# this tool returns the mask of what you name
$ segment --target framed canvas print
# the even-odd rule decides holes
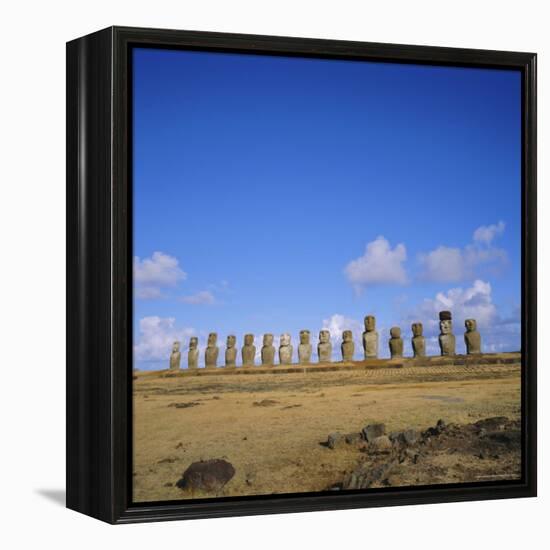
[[[112,523],[536,496],[536,58],[535,54],[258,36],[112,27],[67,44],[67,507]]]

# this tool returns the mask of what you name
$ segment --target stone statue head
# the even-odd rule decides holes
[[[198,345],[198,337],[194,337],[196,336],[190,338],[189,347],[189,349],[197,349]]]
[[[216,333],[212,332],[214,333],[209,333],[208,338],[208,347],[215,347],[217,343],[217,333]]]
[[[343,333],[342,337],[344,342],[350,342],[353,340],[352,331],[350,330],[344,330]]]
[[[329,343],[330,339],[330,332],[327,330],[321,330],[319,334],[319,339],[320,343]]]
[[[452,315],[450,311],[440,311],[439,314],[440,324],[439,322],[440,330],[441,334],[445,335],[446,334],[452,334]]]
[[[229,348],[234,348],[236,344],[236,336],[234,335],[228,335],[227,338],[226,347]]]
[[[418,322],[412,324],[412,328],[413,336],[415,337],[422,336],[423,334],[423,327],[422,323]]]
[[[465,327],[468,333],[469,332],[473,332],[477,330],[477,323],[475,319],[467,319],[465,322]]]
[[[376,327],[376,322],[375,317],[371,315],[367,315],[364,319],[364,324],[366,332],[370,332],[375,331]]]
[[[175,341],[173,344],[172,351],[174,353],[179,352],[180,348],[180,343],[179,341]]]
[[[244,337],[244,344],[247,346],[252,346],[254,343],[254,335],[252,334],[246,334]]]
[[[450,320],[441,320],[439,324],[441,334],[445,335],[446,334],[451,334],[452,332],[452,321]]]
[[[300,333],[300,343],[303,344],[309,344],[310,342],[310,331],[308,330],[301,330]]]
[[[289,346],[291,342],[291,338],[290,334],[286,333],[285,333],[281,335],[280,340],[280,346]]]
[[[273,344],[274,337],[273,334],[264,334],[263,339],[263,345],[266,346],[272,346]]]
[[[392,327],[390,330],[390,334],[392,338],[396,338],[396,339],[401,337],[401,331],[400,327]]]

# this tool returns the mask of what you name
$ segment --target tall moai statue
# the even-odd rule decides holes
[[[217,333],[210,333],[208,336],[207,347],[205,351],[205,368],[215,368],[217,365],[217,361],[219,353],[219,348],[217,345]]]
[[[363,341],[364,357],[365,359],[376,358],[378,357],[378,347],[379,337],[376,331],[376,322],[375,317],[371,315],[367,315],[364,319],[365,330],[363,333]]]
[[[281,335],[280,339],[279,354],[279,360],[280,364],[292,364],[293,348],[291,344],[291,336],[287,333]]]
[[[441,311],[439,314],[440,323],[439,324],[440,327],[439,344],[442,356],[448,356],[455,355],[456,344],[455,343],[455,337],[452,331],[452,315],[450,311]]]
[[[241,351],[242,355],[242,362],[243,366],[253,366],[255,362],[256,348],[254,344],[254,334],[246,334],[244,338],[244,344]]]
[[[401,336],[401,331],[400,327],[392,327],[390,330],[390,336],[389,345],[391,358],[403,358],[403,340]]]
[[[263,343],[261,351],[261,357],[262,365],[275,365],[275,348],[273,344],[274,338],[273,334],[268,334],[263,335]]]
[[[306,364],[310,363],[311,359],[312,351],[312,346],[310,342],[310,330],[300,330],[300,343],[298,347],[298,356],[300,364]]]
[[[477,329],[477,323],[475,319],[467,319],[465,322],[466,331],[464,335],[464,338],[466,346],[467,354],[481,354],[481,337]]]
[[[353,339],[352,330],[344,330],[342,336],[342,342],[341,346],[342,360],[345,361],[352,361],[354,357],[355,345]]]
[[[236,365],[237,350],[236,345],[236,335],[228,335],[226,341],[225,362],[225,366],[230,367],[235,367]]]
[[[412,346],[414,357],[423,357],[426,355],[425,350],[425,338],[423,335],[423,326],[421,322],[417,322],[412,324],[412,331],[413,335],[412,340]]]
[[[170,370],[179,370],[181,361],[180,342],[176,340],[173,345],[169,363]]]
[[[331,362],[332,358],[332,344],[330,338],[330,332],[327,330],[321,330],[319,334],[318,353],[318,358],[319,362]]]
[[[191,337],[190,339],[188,353],[188,369],[194,369],[198,368],[199,351],[198,348],[198,337]]]

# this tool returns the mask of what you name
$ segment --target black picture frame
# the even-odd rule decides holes
[[[536,54],[495,51],[187,31],[111,27],[67,43],[67,385],[67,507],[112,524],[152,521],[355,508],[536,496],[537,476],[536,345]],[[131,432],[132,418],[131,313],[131,229],[132,225],[130,84],[131,68],[130,50],[134,45],[307,57],[316,57],[469,67],[513,68],[522,71],[522,439],[523,474],[521,481],[403,488],[305,495],[284,495],[195,501],[162,502],[151,505],[131,504]]]

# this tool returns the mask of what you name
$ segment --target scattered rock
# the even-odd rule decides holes
[[[327,441],[327,445],[330,449],[334,449],[338,446],[344,443],[345,439],[343,435],[338,432],[334,432],[334,433],[329,434]]]
[[[171,403],[167,406],[169,407],[180,408],[188,408],[200,405],[202,404],[198,402],[174,402],[176,403]]]
[[[479,430],[492,431],[500,431],[504,429],[508,421],[508,417],[504,417],[492,417],[475,422],[474,424]]]
[[[174,484],[170,482],[168,482],[164,484],[164,487],[173,487]]]
[[[394,444],[409,445],[413,445],[419,441],[421,435],[414,429],[410,428],[400,432],[394,432],[390,433],[389,438]]]
[[[265,407],[269,406],[273,406],[279,403],[278,401],[270,399],[266,399],[256,402],[253,403],[253,406]]]
[[[177,483],[178,488],[187,490],[216,491],[220,490],[226,483],[232,479],[235,473],[235,469],[231,463],[221,459],[212,459],[207,461],[194,462],[186,469],[181,478]]]
[[[386,453],[391,452],[392,448],[392,443],[387,435],[383,435],[373,439],[369,444],[368,448],[369,452],[380,453]]]
[[[403,432],[403,436],[404,442],[408,445],[413,445],[417,442],[419,438],[419,434],[415,429],[409,428]]]
[[[157,462],[158,464],[167,463],[174,463],[178,459],[174,458],[167,457],[167,458],[162,459]]]
[[[366,426],[362,431],[363,438],[368,442],[370,442],[376,438],[381,436],[385,434],[385,425],[382,423],[371,424]]]
[[[346,443],[352,445],[360,443],[362,440],[361,433],[358,432],[356,433],[345,434],[345,439]]]

